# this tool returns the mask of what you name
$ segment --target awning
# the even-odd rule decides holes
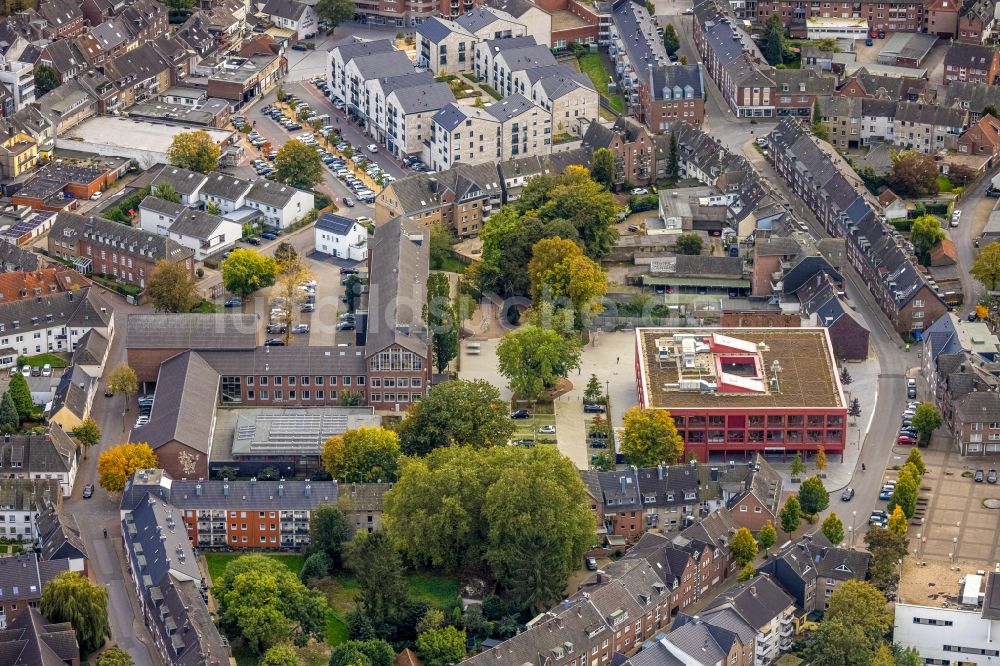
[[[750,288],[750,281],[747,279],[729,278],[688,278],[669,276],[662,276],[644,275],[642,280],[644,285],[666,285],[680,287],[712,287],[735,288]]]
[[[277,40],[284,39],[291,39],[297,34],[294,30],[275,27],[266,29],[265,34],[273,37]]]

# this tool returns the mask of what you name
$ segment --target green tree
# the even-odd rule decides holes
[[[35,94],[36,98],[40,98],[50,91],[60,86],[63,80],[57,70],[47,65],[41,64],[35,67],[34,74]]]
[[[399,438],[396,433],[379,426],[348,430],[344,434],[332,437],[325,442],[321,456],[324,467],[335,479],[346,482],[354,481],[363,483],[378,482],[394,482],[397,477],[400,453]]]
[[[604,390],[596,374],[591,374],[584,392],[584,402],[592,404],[601,402],[604,397]]]
[[[295,188],[308,190],[322,180],[324,166],[317,151],[298,140],[290,140],[280,148],[275,159],[274,164],[277,171],[274,178]]]
[[[911,448],[910,452],[904,464],[904,466],[911,463],[919,476],[921,477],[926,474],[927,469],[920,452],[918,448]]]
[[[182,313],[190,312],[200,300],[197,290],[197,282],[190,269],[184,262],[172,262],[165,259],[158,260],[148,280],[146,292],[149,296],[157,312]]]
[[[95,584],[79,573],[66,571],[51,580],[43,587],[38,610],[52,623],[70,622],[74,630],[82,653],[86,654],[98,649],[111,634],[107,611],[108,593],[104,586]]]
[[[821,479],[817,476],[813,476],[803,482],[800,487],[798,498],[803,512],[810,515],[818,513],[826,509],[829,505],[829,494],[825,488]]]
[[[915,511],[919,490],[919,478],[913,465],[905,465],[900,473],[888,505],[887,509],[891,514],[896,507],[900,506],[907,519],[912,518]]]
[[[102,452],[99,457],[97,467],[100,485],[110,492],[115,493],[122,492],[127,482],[137,470],[154,468],[158,467],[158,461],[151,447],[145,443],[135,443],[127,442],[109,448]]]
[[[930,252],[936,243],[945,238],[945,234],[941,227],[938,219],[930,215],[924,215],[914,219],[910,233],[910,239],[922,264],[928,265],[930,260]]]
[[[790,535],[800,526],[802,517],[802,510],[798,499],[794,496],[789,496],[779,515],[779,519],[783,533]]]
[[[451,230],[443,223],[438,221],[431,224],[429,236],[429,244],[430,264],[432,270],[440,270],[447,260],[452,257],[452,247],[455,242],[455,237]]]
[[[673,55],[680,49],[680,40],[676,30],[673,25],[668,23],[664,28],[663,41],[664,47],[668,55]]]
[[[893,509],[892,513],[889,518],[887,525],[887,529],[892,532],[901,535],[905,535],[908,529],[908,522],[902,507],[897,504]]]
[[[307,589],[295,574],[279,561],[262,555],[245,555],[229,562],[221,579],[212,591],[219,604],[221,626],[230,637],[242,637],[250,649],[258,654],[295,638],[305,640],[312,636],[323,639],[327,609],[325,597],[319,591]]]
[[[882,643],[877,649],[870,662],[871,666],[896,666],[896,661],[892,651],[889,645]]]
[[[96,662],[96,666],[132,666],[134,662],[128,653],[117,645],[113,645],[98,656]]]
[[[352,542],[348,562],[358,579],[357,613],[383,638],[393,635],[396,627],[403,619],[408,601],[408,591],[402,575],[402,564],[400,555],[385,529],[370,533],[359,533]]]
[[[825,448],[822,446],[818,446],[816,451],[815,462],[816,469],[822,473],[828,466],[827,459],[825,452]]]
[[[222,210],[220,205],[214,202],[208,202],[206,205],[206,212],[213,215],[222,215]]]
[[[738,582],[745,582],[753,578],[756,574],[756,570],[754,566],[751,562],[747,562],[743,567],[740,572],[738,578],[737,577]]]
[[[278,264],[272,257],[264,256],[253,250],[240,248],[232,251],[229,257],[221,263],[223,284],[226,290],[243,298],[248,296],[259,290],[274,285],[278,272]]]
[[[679,178],[679,151],[676,131],[671,133],[670,138],[668,158],[668,175],[672,178]]]
[[[941,414],[935,405],[928,402],[924,402],[917,406],[911,422],[913,427],[917,430],[919,435],[918,442],[921,446],[927,446],[934,431],[943,424],[943,420]]]
[[[611,251],[617,239],[616,216],[620,208],[613,195],[592,179],[588,170],[584,167],[572,165],[559,174],[548,174],[532,178],[523,189],[520,197],[514,202],[513,207],[524,216],[537,218],[543,225],[558,220],[565,220],[575,228],[587,256],[594,261],[599,261]]]
[[[834,546],[838,545],[844,541],[844,527],[842,522],[837,516],[835,512],[832,512],[823,522],[821,526],[821,531]]]
[[[418,634],[425,632],[431,629],[436,629],[446,625],[446,619],[443,611],[433,608],[428,610],[415,627]]]
[[[83,448],[85,459],[88,449],[100,443],[102,435],[101,430],[93,418],[88,417],[74,430],[72,434]]]
[[[822,123],[823,118],[820,101],[818,97],[814,101],[812,116],[812,124],[818,124]]]
[[[439,629],[431,629],[420,634],[417,639],[417,650],[426,666],[449,666],[464,660],[466,653],[465,645],[466,639],[465,631],[456,629],[453,625]]]
[[[614,181],[615,166],[614,165],[614,157],[611,151],[606,148],[598,148],[593,154],[591,168],[591,178],[608,190],[612,188]]]
[[[284,270],[288,266],[293,265],[300,260],[299,253],[293,244],[287,241],[281,241],[275,249],[273,256],[278,265],[279,271]]]
[[[600,300],[608,289],[608,277],[599,264],[586,257],[579,245],[572,241],[557,236],[540,240],[533,246],[531,259],[528,266],[532,297],[536,308],[546,301],[558,307],[570,306],[575,314],[575,321],[578,327],[584,327],[590,320],[590,316],[601,310]]]
[[[839,621],[845,625],[862,627],[869,642],[873,647],[880,643],[892,625],[892,617],[887,610],[886,597],[870,584],[859,580],[849,580],[839,584],[830,597],[828,606],[823,621]]]
[[[429,275],[427,282],[427,299],[422,315],[432,334],[432,348],[435,367],[438,373],[443,373],[451,361],[458,355],[460,332],[454,305],[450,295],[450,283],[445,273],[435,272]]]
[[[939,188],[937,183],[938,169],[933,157],[913,150],[905,150],[894,158],[892,170],[886,179],[886,184],[898,195],[905,197],[913,197],[937,194]]]
[[[591,459],[591,468],[601,471],[613,471],[616,469],[616,465],[611,456],[605,453],[600,453]]]
[[[189,131],[176,134],[167,152],[167,156],[170,163],[175,166],[202,173],[207,173],[217,168],[220,155],[220,148],[206,131],[202,130]]]
[[[806,654],[812,666],[870,666],[874,655],[874,649],[865,638],[864,628],[856,625],[846,625],[840,621],[831,621],[824,619],[810,637],[806,645]]]
[[[805,469],[800,452],[796,452],[791,464],[791,478],[799,478],[805,471]]]
[[[769,64],[776,65],[783,63],[785,48],[785,28],[780,16],[776,13],[772,13],[766,20],[762,36],[761,47],[762,53]]]
[[[996,291],[997,285],[1000,280],[1000,243],[992,242],[981,249],[976,257],[970,270],[970,274],[983,284],[986,289],[990,291]]]
[[[451,380],[433,386],[425,398],[412,407],[398,429],[402,451],[407,455],[422,456],[439,447],[457,444],[480,448],[507,444],[515,428],[509,416],[508,403],[501,399],[499,389],[484,380]]]
[[[168,182],[164,182],[152,188],[150,195],[165,201],[176,203],[181,203],[181,198],[173,185]]]
[[[333,563],[329,555],[323,551],[318,551],[307,557],[299,573],[300,580],[304,583],[308,584],[311,579],[326,577],[332,571]]]
[[[194,0],[167,0],[166,5],[169,8],[173,10],[188,10],[192,8],[194,4]]]
[[[625,413],[623,420],[623,430],[621,451],[627,464],[639,467],[652,467],[662,463],[675,464],[683,459],[684,444],[677,432],[673,419],[667,411],[660,409],[643,409],[635,405]]]
[[[339,645],[334,649],[329,662],[329,666],[356,666],[360,663],[364,666],[393,666],[396,656],[395,651],[390,644],[383,640],[375,639],[366,641],[349,640]]]
[[[34,405],[31,396],[30,389],[25,378],[19,373],[15,373],[11,378],[8,389],[17,411],[20,421],[31,419]]]
[[[324,552],[331,558],[331,568],[339,568],[342,564],[344,543],[351,537],[351,531],[343,511],[334,504],[325,504],[320,506],[313,512],[310,524],[310,539],[307,552],[312,553]]]
[[[319,19],[330,26],[333,29],[345,22],[351,19],[355,12],[355,5],[349,0],[319,0],[315,6],[315,10]]]
[[[17,413],[17,410],[10,396],[10,391],[5,391],[0,402],[0,431],[4,434],[13,434],[20,428],[20,420]]]
[[[730,541],[729,546],[732,555],[741,567],[753,561],[757,554],[758,550],[758,545],[751,532],[746,527],[741,527],[736,533]]]
[[[130,397],[138,392],[138,381],[135,371],[126,364],[122,363],[112,370],[108,377],[107,385],[113,394],[122,394],[125,398],[125,412],[129,411],[129,405]]]
[[[298,656],[293,646],[288,644],[281,644],[269,648],[264,654],[258,666],[302,666],[303,662]]]
[[[583,484],[572,463],[552,447],[527,448],[502,446],[480,449],[452,446],[435,449],[424,458],[405,458],[400,479],[385,498],[384,522],[401,545],[408,561],[419,566],[430,566],[452,571],[487,563],[500,586],[509,591],[519,607],[538,606],[561,598],[565,586],[593,538],[595,526]]]
[[[519,397],[530,400],[536,400],[545,389],[554,386],[557,381],[566,377],[571,370],[579,367],[581,346],[577,338],[565,338],[556,331],[532,325],[526,325],[502,337],[497,349],[498,365],[499,372],[508,380],[510,387]]]
[[[768,549],[774,546],[777,540],[777,533],[775,528],[771,521],[768,521],[758,534],[757,539],[759,547],[767,554]]]
[[[678,254],[685,255],[697,255],[701,254],[703,247],[703,239],[696,233],[691,232],[678,235],[675,240],[675,250]]]
[[[991,104],[984,106],[981,112],[981,116],[991,115],[996,118],[1000,118],[1000,115],[994,105]]]

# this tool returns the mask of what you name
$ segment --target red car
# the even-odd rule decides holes
[[[907,445],[916,445],[916,439],[912,437],[906,435],[898,436],[897,442],[898,444]]]

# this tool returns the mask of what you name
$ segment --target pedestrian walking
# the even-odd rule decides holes
[[[620,356],[616,358],[616,364],[620,364]]]
[[[107,533],[107,529],[105,528],[104,527],[103,532],[104,538],[107,538],[108,534]]]

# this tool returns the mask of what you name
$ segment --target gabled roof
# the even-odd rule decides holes
[[[50,623],[37,608],[29,606],[26,611],[8,623],[5,629],[0,631],[0,663],[16,666],[62,666],[79,661],[80,652],[74,629],[70,623]]]
[[[202,210],[185,208],[175,219],[169,228],[170,233],[186,236],[203,242],[217,235],[216,231],[226,220],[220,216],[212,214]]]
[[[454,21],[432,16],[419,24],[416,30],[417,34],[434,43],[440,42],[454,33],[471,38],[475,36],[460,24]]]
[[[367,40],[356,36],[351,36],[334,43],[329,50],[330,53],[337,53],[345,65],[355,58],[375,54],[383,54],[390,53],[396,50],[392,40],[388,39]]]
[[[514,17],[506,12],[501,10],[482,6],[478,6],[471,10],[466,12],[455,21],[468,30],[473,33],[487,27],[498,20],[505,20],[518,23]]]
[[[427,331],[422,318],[421,309],[426,300],[426,285],[429,272],[429,247],[426,231],[403,217],[397,217],[380,227],[369,247],[370,270],[369,275],[369,313],[365,353],[366,359],[396,344],[425,358],[428,352]]]
[[[150,349],[205,350],[256,349],[260,319],[258,314],[160,314],[129,314],[126,321],[126,345],[128,349]]]
[[[68,512],[57,512],[54,506],[42,512],[37,519],[37,535],[41,545],[41,560],[48,560],[66,558],[73,559],[88,558],[87,551],[75,519]]]
[[[945,67],[953,67],[982,70],[990,70],[997,56],[997,50],[991,45],[986,45],[958,42],[953,42],[945,53],[944,62]]]
[[[486,107],[486,112],[501,122],[506,122],[517,118],[523,114],[534,109],[541,110],[537,105],[519,93],[515,93]]]
[[[101,365],[106,359],[108,350],[110,346],[109,339],[96,329],[91,329],[79,341],[76,349],[73,353],[71,360],[72,365]]]
[[[247,193],[245,198],[249,201],[253,201],[276,207],[280,209],[285,207],[297,195],[304,192],[291,186],[265,179],[261,179],[256,181]]]
[[[701,616],[704,621],[711,623],[712,614],[720,610],[730,609],[737,613],[742,620],[755,630],[759,630],[794,605],[794,599],[789,595],[768,574],[759,574],[753,578],[722,592]]]
[[[49,233],[51,237],[67,241],[85,236],[102,239],[107,243],[113,243],[133,254],[138,253],[154,262],[162,259],[172,262],[182,261],[193,256],[193,251],[166,237],[151,233],[136,227],[130,227],[101,217],[85,216],[67,212],[59,212]],[[146,196],[139,207],[171,214],[177,206],[182,209],[179,205],[155,198]]]
[[[217,197],[229,201],[236,201],[247,194],[253,184],[249,181],[244,180],[224,174],[214,172],[209,174],[201,189],[200,194]]]
[[[354,57],[351,61],[358,71],[363,80],[370,80],[405,75],[413,73],[413,64],[403,51],[394,50],[389,52]]]
[[[177,193],[183,196],[189,196],[196,192],[206,181],[208,177],[203,174],[178,167],[168,165],[163,167],[152,181],[150,185],[154,188],[159,185],[164,183],[168,183],[173,186]]]
[[[158,391],[155,397],[149,423],[136,429],[132,436],[134,441],[145,442],[155,451],[161,446],[176,441],[207,456],[210,452],[218,392],[219,374],[195,352],[187,351],[171,358],[160,365],[157,386],[176,388],[174,390]]]
[[[62,375],[53,396],[49,414],[54,415],[65,409],[82,421],[88,414],[88,397],[94,394],[99,378],[90,375],[78,366],[73,366]]]
[[[386,95],[387,98],[394,97],[403,113],[407,114],[414,113],[422,113],[439,110],[451,103],[455,102],[454,94],[448,84],[443,82],[435,82],[426,84],[394,90]]]
[[[130,37],[130,33],[120,24],[118,19],[113,18],[91,28],[89,34],[93,39],[98,47],[105,51],[110,51],[129,41]]]
[[[260,12],[269,16],[276,16],[286,19],[296,21],[300,20],[308,5],[297,0],[268,0]]]
[[[496,59],[502,59],[509,71],[513,72],[538,67],[547,67],[557,63],[548,46],[538,45],[536,46],[527,46],[503,51],[496,55]]]
[[[334,234],[343,236],[348,234],[358,223],[357,220],[328,212],[322,214],[316,222],[316,228],[321,230],[328,231]]]
[[[965,124],[966,114],[964,110],[916,102],[901,102],[897,109],[895,117],[897,121],[909,122],[915,124],[921,124],[932,125],[936,127],[961,127]]]

